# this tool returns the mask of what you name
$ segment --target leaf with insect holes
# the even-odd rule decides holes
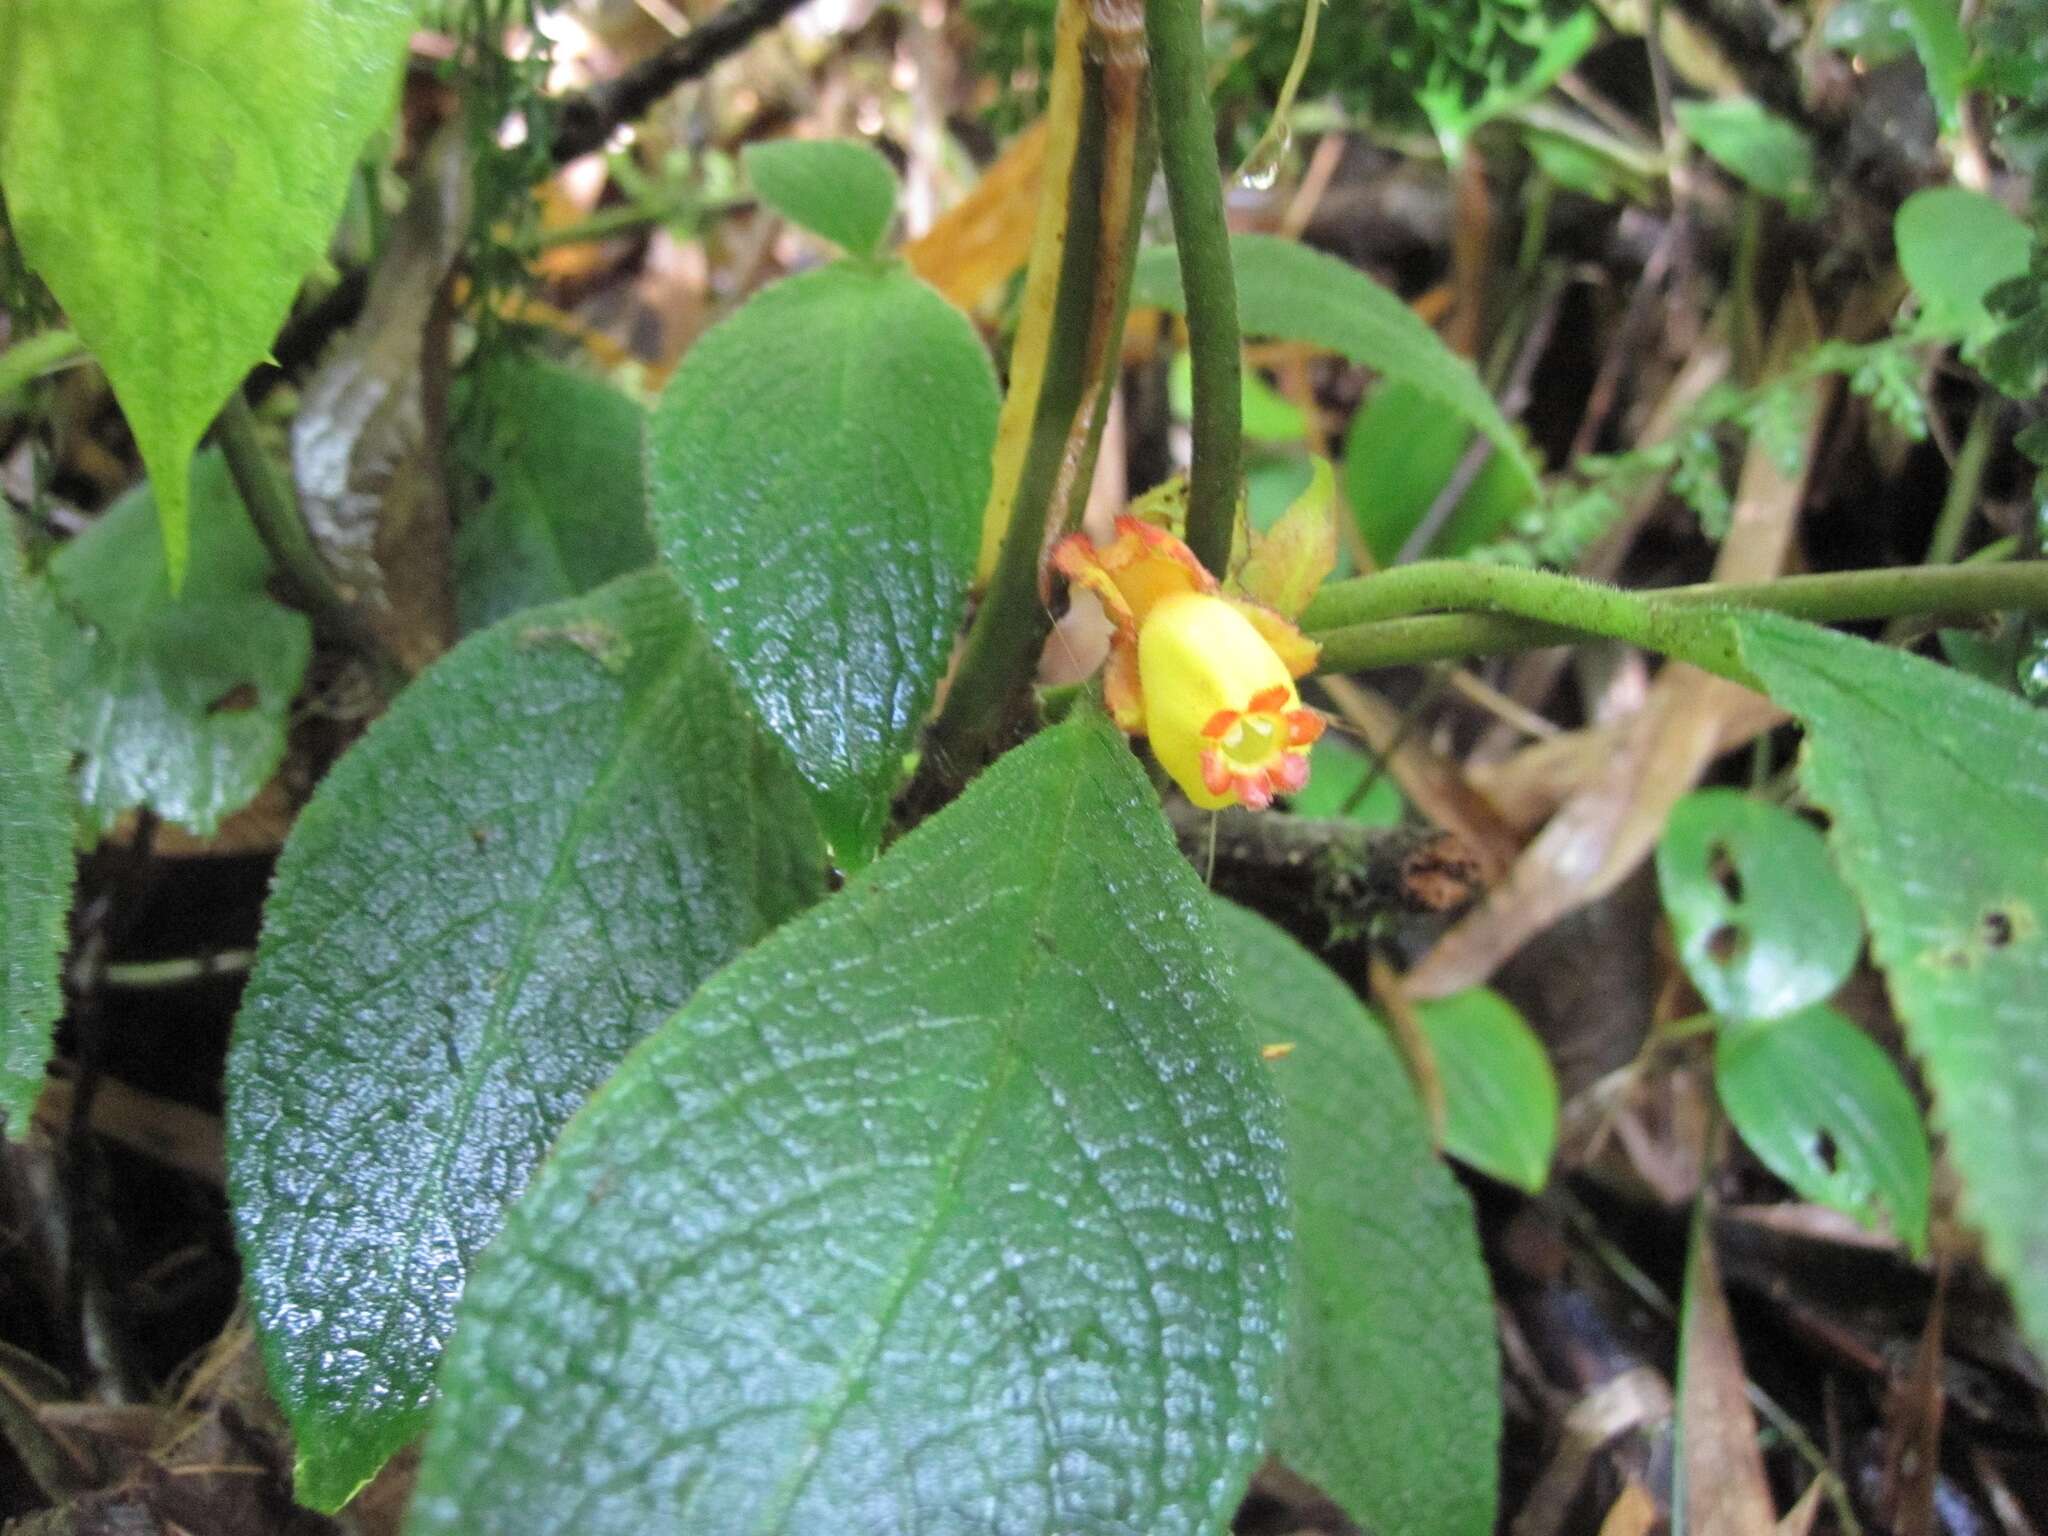
[[[1215,950],[1211,899],[1179,853],[1142,770],[1106,719],[1086,711],[1010,752],[843,889],[727,967],[637,1051],[565,1131],[465,1295],[416,1487],[410,1536],[747,1532],[1208,1536],[1225,1528],[1260,1452],[1285,1310],[1284,1165],[1273,1090]]]
[[[1782,1018],[1832,996],[1854,967],[1862,942],[1862,926],[1854,897],[1836,872],[1819,832],[1790,812],[1727,788],[1693,792],[1675,805],[1656,853],[1657,878],[1683,964],[1710,1010],[1736,1020]]]
[[[73,880],[71,796],[66,782],[60,716],[48,661],[42,650],[30,588],[11,529],[0,529],[0,872],[0,1071],[0,1111],[10,1138],[25,1136],[32,1107],[42,1088],[52,1026],[62,1008],[58,971]]]
[[[1932,1163],[1917,1103],[1891,1060],[1875,1042],[1834,1009],[1818,1005],[1781,1019],[1723,1025],[1716,1044],[1715,1089],[1737,1131],[1763,1164],[1805,1198],[1841,1211],[1875,1229],[1888,1217],[1893,1231],[1916,1257],[1926,1249]]]
[[[1832,818],[1830,844],[1869,921],[1872,950],[1933,1094],[1935,1120],[1964,1185],[1963,1213],[1983,1229],[1989,1264],[2012,1288],[2022,1326],[2037,1349],[2048,1349],[2048,1092],[2048,754],[2048,716],[2009,694],[1921,658],[1777,616],[1731,614],[1743,662],[1808,729],[1799,775],[1808,793]]]

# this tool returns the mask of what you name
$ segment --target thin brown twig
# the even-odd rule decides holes
[[[555,124],[549,151],[557,165],[603,148],[617,128],[637,120],[678,86],[701,76],[763,32],[775,26],[801,6],[805,0],[735,0],[665,48],[613,79],[557,101],[554,108]]]

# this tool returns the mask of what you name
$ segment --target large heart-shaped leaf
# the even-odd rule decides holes
[[[466,1274],[564,1121],[638,1040],[738,951],[814,896],[824,853],[782,755],[754,727],[664,574],[649,570],[575,601],[528,612],[470,639],[420,677],[327,778],[296,824],[281,860],[228,1068],[230,1198],[272,1385],[298,1436],[300,1498],[334,1508],[419,1428]]]
[[[1218,902],[1215,920],[1254,1028],[1267,1045],[1290,1047],[1270,1065],[1283,1097],[1296,1235],[1291,1316],[1270,1447],[1329,1493],[1369,1530],[1481,1536],[1493,1529],[1501,1419],[1491,1294],[1468,1199],[1436,1155],[1409,1077],[1384,1030],[1347,986],[1291,938],[1255,914]]]
[[[1242,328],[1246,334],[1309,342],[1417,388],[1496,442],[1503,460],[1532,491],[1538,481],[1538,467],[1470,365],[1451,351],[1399,297],[1362,272],[1300,244],[1272,236],[1239,234],[1231,239]],[[1176,250],[1157,246],[1139,253],[1132,303],[1181,310],[1184,305]]]
[[[1801,782],[1834,820],[1830,835],[1842,873],[1862,900],[1876,957],[1934,1094],[1936,1118],[1965,1184],[1967,1211],[1983,1229],[1989,1261],[2013,1289],[2022,1323],[2037,1348],[2048,1349],[2048,1063],[2048,770],[2048,716],[1979,680],[1913,656],[1774,615],[1732,614],[1744,664],[1808,727]]]
[[[184,567],[187,460],[205,427],[247,370],[263,359],[301,279],[326,248],[356,155],[389,109],[416,0],[13,0],[0,10],[0,176],[14,233],[108,376],[160,495],[159,510],[175,585]]]
[[[284,755],[290,710],[303,682],[312,646],[306,617],[276,602],[266,588],[271,566],[219,453],[209,450],[191,463],[189,556],[185,581],[176,594],[157,524],[161,498],[151,483],[133,490],[51,559],[46,636],[77,762],[77,793],[90,826],[104,833],[129,811],[143,806],[204,836],[256,797]]]
[[[1285,1301],[1283,1170],[1273,1098],[1213,952],[1210,899],[1177,853],[1141,769],[1106,722],[1083,716],[1014,751],[847,888],[722,972],[644,1046],[568,1128],[465,1296],[414,1501],[411,1536],[475,1532],[641,1536],[651,1531],[918,1533],[922,1536],[1207,1536],[1223,1528],[1257,1454]]]
[[[819,815],[842,863],[855,867],[873,856],[886,821],[889,795],[943,669],[973,566],[990,475],[998,402],[990,361],[968,321],[904,268],[846,262],[769,287],[695,345],[663,396],[650,423],[648,491],[657,543],[768,727],[787,745],[814,792]]]
[[[0,530],[0,1113],[10,1136],[22,1136],[43,1081],[52,1024],[60,1012],[59,965],[72,883],[72,820],[60,721],[48,663],[42,651],[30,594],[12,531]]]

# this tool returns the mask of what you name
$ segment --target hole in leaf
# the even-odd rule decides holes
[[[2014,925],[2010,914],[2002,910],[1993,909],[1986,912],[1982,921],[1983,936],[1987,946],[1994,949],[2002,948],[2011,943],[2014,936]]]
[[[1726,843],[1716,841],[1708,850],[1707,871],[1730,903],[1739,903],[1743,898],[1744,887],[1740,872]]]
[[[1733,963],[1742,952],[1746,944],[1747,936],[1743,930],[1732,924],[1723,924],[1716,928],[1708,935],[1705,946],[1708,955],[1716,962],[1724,965]]]
[[[1839,1156],[1837,1145],[1832,1135],[1823,1127],[1817,1132],[1813,1145],[1813,1152],[1826,1171],[1832,1174],[1837,1171]]]

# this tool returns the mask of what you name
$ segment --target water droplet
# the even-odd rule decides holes
[[[1280,165],[1291,143],[1291,127],[1285,123],[1276,123],[1262,137],[1238,173],[1239,184],[1251,190],[1264,192],[1271,189],[1277,181]]]
[[[2017,682],[2022,693],[2030,702],[2038,702],[2048,697],[2048,636],[2038,636],[2032,640],[2023,652],[2017,667]]]

